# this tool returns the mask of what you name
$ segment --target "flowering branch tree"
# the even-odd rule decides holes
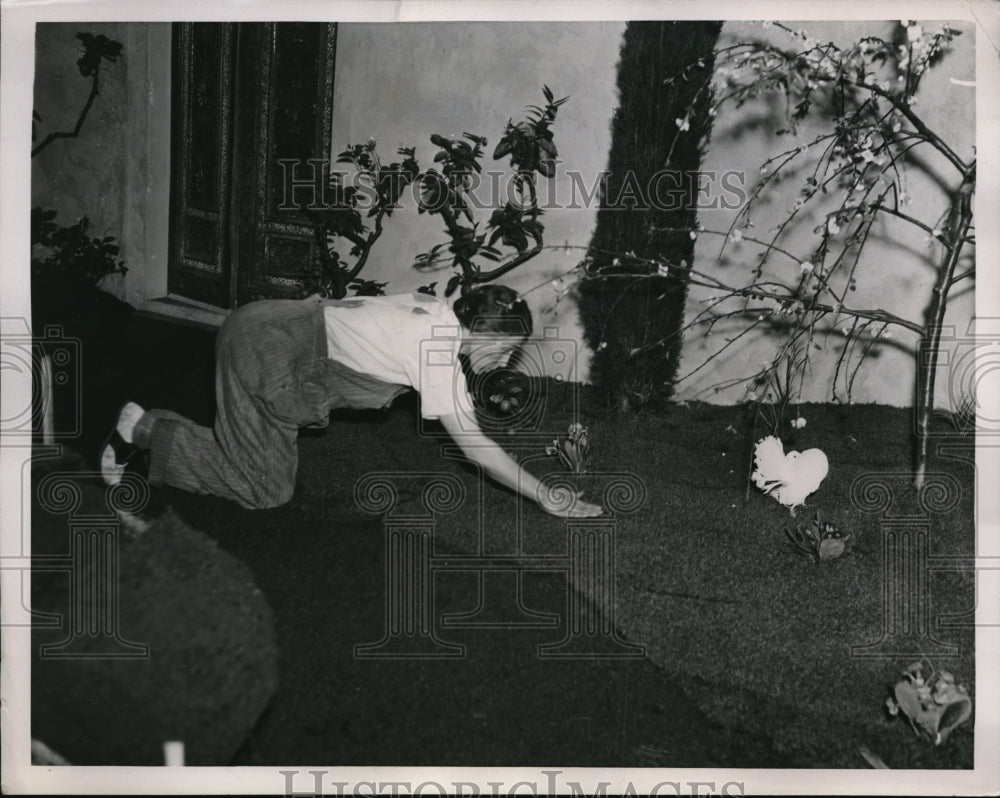
[[[820,341],[838,330],[847,338],[836,365],[833,394],[838,399],[838,379],[845,378],[848,396],[859,366],[894,326],[919,335],[916,357],[917,388],[914,409],[918,439],[915,484],[923,485],[941,334],[950,291],[960,282],[974,278],[974,265],[965,266],[967,251],[974,247],[972,199],[976,183],[975,155],[960,153],[915,110],[916,94],[923,76],[947,51],[958,32],[946,26],[931,34],[914,22],[904,22],[896,43],[868,35],[847,48],[811,39],[804,33],[776,24],[796,41],[790,49],[763,42],[743,42],[716,52],[717,76],[713,116],[724,104],[742,106],[754,99],[778,96],[785,101],[780,135],[794,135],[806,118],[819,118],[826,129],[809,141],[791,146],[763,163],[760,180],[727,230],[688,229],[689,236],[716,235],[724,238],[720,260],[730,243],[744,242],[761,250],[744,283],[731,280],[687,263],[647,263],[649,274],[683,275],[688,284],[711,289],[703,307],[681,329],[702,328],[708,333],[725,322],[737,322],[740,329],[706,360],[676,380],[685,380],[758,329],[779,335],[774,357],[763,368],[715,387],[715,391],[745,383],[751,401],[769,392],[778,399],[778,414],[801,391],[814,351],[822,348]],[[880,307],[864,308],[849,301],[875,222],[890,216],[922,231],[941,248],[924,318],[916,322]],[[929,221],[910,216],[904,182],[906,167],[924,168],[919,151],[932,150],[953,174],[943,179],[949,208],[941,219]],[[754,235],[754,214],[778,184],[797,176],[801,179],[801,195],[785,217],[764,235]],[[788,240],[809,209],[816,209],[822,222],[813,229],[814,243],[807,255],[793,253]],[[664,347],[670,343],[661,339],[643,348]]]

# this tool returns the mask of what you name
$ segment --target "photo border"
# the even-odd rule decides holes
[[[977,138],[980,157],[976,204],[979,218],[999,220],[998,169],[1000,103],[986,101],[1000,96],[1000,6],[987,2],[862,2],[844,0],[840,3],[721,1],[709,7],[693,2],[484,2],[469,0],[461,3],[421,0],[244,2],[227,1],[209,4],[188,0],[173,2],[25,2],[2,0],[0,131],[2,190],[0,194],[0,249],[4,254],[0,317],[30,316],[29,269],[29,209],[31,205],[30,118],[34,69],[34,24],[53,21],[330,20],[357,22],[497,21],[501,20],[594,21],[640,19],[716,19],[736,20],[961,19],[977,25]],[[494,794],[489,783],[534,784],[540,793],[578,781],[587,794],[606,781],[608,793],[648,793],[656,784],[680,784],[691,792],[723,791],[723,785],[742,784],[742,793],[803,794],[976,794],[994,791],[1000,779],[995,753],[1000,747],[1000,725],[997,713],[998,629],[977,628],[976,767],[975,771],[785,770],[723,769],[652,769],[364,767],[249,767],[234,768],[30,767],[28,721],[30,717],[30,629],[4,627],[0,680],[2,736],[3,788],[8,794],[280,793],[293,769],[295,791],[310,792],[309,772],[324,772],[325,793],[336,794],[335,784],[357,785],[399,782],[478,785],[483,794]],[[22,543],[30,538],[30,489],[20,477],[30,449],[5,444],[0,449],[0,557],[23,555]],[[997,450],[986,446],[977,449],[977,548],[979,556],[1000,556],[1000,495],[988,486],[1000,484]],[[994,266],[977,273],[976,317],[999,319],[1000,269]],[[1000,264],[1000,240],[995,226],[986,225],[977,237],[977,259],[983,264]],[[0,388],[4,405],[30,403],[31,380],[4,375]],[[5,572],[0,612],[5,623],[21,602]],[[998,600],[992,584],[988,594],[979,596],[977,613]],[[986,417],[997,419],[999,394],[990,393]],[[660,787],[661,794],[676,794],[674,786]]]

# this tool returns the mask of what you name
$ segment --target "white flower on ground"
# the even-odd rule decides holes
[[[796,429],[800,429],[805,427],[807,422],[805,418],[800,416],[790,421],[792,428]]]
[[[675,123],[680,131],[686,131],[690,129],[690,123],[689,116],[685,116],[683,119],[679,118],[675,119]]]

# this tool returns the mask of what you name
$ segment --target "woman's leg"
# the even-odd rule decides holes
[[[329,412],[325,386],[313,385],[311,378],[325,357],[325,338],[320,305],[278,300],[249,303],[234,311],[221,327],[216,343],[215,389],[217,412],[213,428],[202,427],[170,411],[152,410],[142,416],[133,433],[136,445],[150,450],[150,482],[176,486],[186,490],[225,497],[249,508],[275,507],[288,501],[294,493],[298,457],[297,440],[299,426],[317,421]]]
[[[294,492],[297,469],[297,426],[276,416],[260,398],[247,390],[240,376],[242,365],[236,361],[249,356],[235,353],[228,345],[218,350],[215,383],[217,413],[214,428],[203,427],[176,413],[166,410],[150,410],[138,420],[133,433],[134,443],[150,453],[149,478],[151,484],[166,484],[196,493],[214,495],[233,500],[244,507],[260,509],[278,506],[289,501]]]
[[[224,434],[221,442],[216,430],[201,426],[171,411],[152,409],[140,418],[133,434],[136,445],[149,451],[149,480],[151,484],[166,484],[195,493],[213,495],[232,500],[244,507],[256,509],[278,506],[288,501],[293,494],[297,467],[296,430],[282,429],[262,418],[243,415],[238,437]]]

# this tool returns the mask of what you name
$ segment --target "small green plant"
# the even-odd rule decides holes
[[[57,211],[32,208],[31,223],[31,241],[33,250],[37,247],[47,251],[42,255],[40,251],[32,257],[32,277],[42,279],[61,276],[80,277],[90,283],[95,283],[106,275],[117,273],[124,275],[127,270],[122,261],[118,259],[119,248],[114,237],[94,237],[90,236],[91,224],[87,216],[81,217],[75,224],[63,227],[55,222]]]
[[[785,532],[794,551],[812,560],[818,564],[836,559],[849,552],[853,542],[852,535],[843,535],[835,524],[823,520],[819,511],[806,523],[799,522],[792,528],[786,528]]]
[[[925,678],[922,662],[918,661],[910,665],[903,674],[903,678],[893,687],[893,694],[885,703],[890,716],[896,716],[900,711],[904,714],[917,735],[938,745],[942,744],[955,728],[968,720],[972,711],[972,702],[964,685],[956,683],[954,676],[948,671],[936,671],[930,665],[930,672]]]
[[[589,434],[587,428],[579,423],[571,423],[568,428],[567,436],[563,439],[558,438],[554,439],[552,444],[546,447],[546,454],[550,456],[558,456],[559,460],[571,473],[582,474],[588,472],[587,463],[589,456]]]

